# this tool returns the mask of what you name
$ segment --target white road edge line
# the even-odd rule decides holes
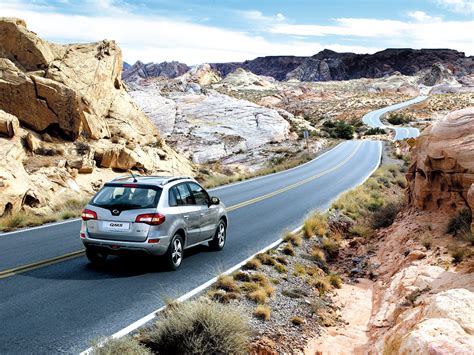
[[[103,345],[107,340],[119,338],[127,335],[154,319],[157,315],[156,314],[164,310],[166,306],[163,306],[158,309],[145,316],[107,338],[98,344],[99,347]],[[274,248],[284,241],[280,238],[243,261],[233,266],[222,273],[225,275],[232,273],[242,267],[245,263],[253,258],[258,254],[263,253]],[[218,278],[218,275],[194,289],[178,298],[176,301],[181,302],[185,301],[198,294],[216,282]],[[382,142],[378,140],[379,146],[379,158],[378,163],[372,171],[360,182],[352,186],[348,189],[342,192],[336,198],[345,192],[352,189],[357,186],[362,184],[377,170],[381,163],[382,157]],[[80,355],[89,355],[92,351],[94,347],[91,347],[80,353]],[[301,225],[290,232],[292,233],[298,232],[304,227]]]
[[[285,173],[304,166],[313,162],[317,160],[327,154],[346,144],[346,142],[342,142],[337,145],[329,150],[309,161],[305,163],[289,169],[278,172],[257,177],[234,183],[224,185],[209,189],[206,191],[214,191],[235,186],[238,185],[255,181],[261,179],[280,174]],[[0,238],[4,236],[35,230],[43,228],[52,227],[63,224],[75,222],[81,220],[81,218],[75,218],[73,219],[69,219],[65,221],[57,222],[50,223],[34,227],[18,229],[18,230],[10,232],[0,233]]]

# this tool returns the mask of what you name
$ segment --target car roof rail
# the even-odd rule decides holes
[[[134,174],[134,177],[133,177],[129,175],[124,175],[116,177],[110,181],[114,181],[125,180],[136,177],[142,177],[142,176],[138,174]]]
[[[174,181],[185,179],[193,179],[194,181],[194,178],[189,176],[179,176],[177,177],[170,177],[166,179],[164,179],[161,183],[161,185],[165,185]]]

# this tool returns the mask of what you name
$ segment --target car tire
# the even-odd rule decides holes
[[[180,234],[175,234],[171,240],[169,247],[165,256],[166,260],[166,265],[168,269],[174,271],[179,269],[183,259],[184,247],[183,240]]]
[[[86,248],[86,256],[91,263],[94,264],[99,265],[105,263],[106,259],[107,259],[108,255],[107,253],[94,250],[88,248],[87,250]]]
[[[227,226],[224,220],[220,219],[219,223],[218,223],[214,237],[209,243],[209,246],[212,250],[219,251],[223,249],[225,245],[226,241],[226,234]]]

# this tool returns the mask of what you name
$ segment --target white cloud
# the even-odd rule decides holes
[[[261,11],[255,10],[252,10],[248,11],[237,11],[238,16],[239,15],[243,18],[251,21],[255,23],[255,25],[268,24],[272,24],[282,22],[286,20],[286,18],[283,14],[279,13],[275,15],[269,16],[264,15]]]
[[[437,17],[433,17],[429,15],[423,11],[411,11],[407,13],[408,16],[416,21],[420,22],[424,22],[441,21],[441,18]]]
[[[437,0],[437,3],[450,10],[455,12],[462,13],[472,14],[474,11],[474,1],[472,0]]]
[[[217,62],[240,61],[266,55],[312,55],[325,48],[331,48],[335,50],[374,52],[381,48],[366,47],[342,46],[338,44],[324,46],[316,42],[305,42],[293,39],[279,42],[271,42],[259,36],[252,36],[242,32],[228,30],[210,26],[166,18],[137,16],[132,14],[95,17],[23,10],[12,7],[7,7],[0,5],[0,10],[3,16],[11,16],[23,18],[27,22],[29,29],[37,33],[41,37],[56,41],[60,40],[65,43],[98,41],[106,38],[116,40],[121,47],[123,52],[124,60],[132,63],[139,59],[145,62],[152,61],[156,62],[163,61],[178,60],[191,65],[206,62]]]
[[[336,20],[336,25],[323,26],[321,25],[307,25],[279,24],[272,27],[270,31],[277,34],[284,34],[288,35],[321,37],[326,36],[344,36],[344,38],[356,37],[371,39],[384,42],[387,46],[402,47],[425,48],[453,48],[459,50],[464,51],[468,54],[474,54],[472,35],[472,30],[474,27],[474,21],[444,21],[439,18],[429,16],[421,12],[414,15],[418,17],[417,22],[406,22],[395,20],[364,19],[358,18],[341,18]]]

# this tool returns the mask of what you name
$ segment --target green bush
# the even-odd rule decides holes
[[[379,127],[374,127],[376,128],[371,128],[366,131],[365,134],[366,135],[371,135],[386,134],[386,131],[383,129]]]
[[[397,113],[393,113],[395,114],[390,114],[387,120],[390,124],[396,125],[400,125],[409,123],[411,120],[410,116],[405,115]]]
[[[354,127],[353,126],[341,121],[337,121],[335,122],[331,121],[327,121],[323,123],[323,127],[322,129],[329,134],[332,138],[345,139],[352,139],[353,137],[354,131]]]
[[[447,232],[450,234],[456,235],[459,233],[465,233],[470,232],[470,226],[472,222],[472,214],[470,209],[465,208],[460,211],[452,218],[450,220],[447,227]]]
[[[392,201],[388,203],[373,213],[373,222],[372,224],[374,229],[383,228],[392,225],[398,213],[401,209],[401,203]]]

